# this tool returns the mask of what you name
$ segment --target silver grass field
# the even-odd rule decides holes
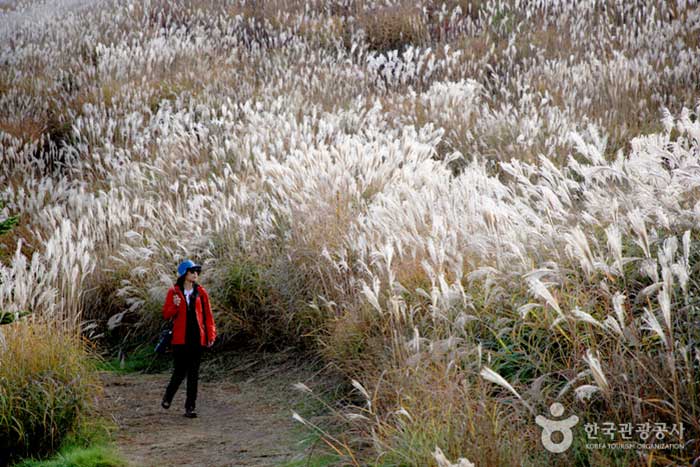
[[[700,458],[700,233],[700,7],[697,1],[450,0],[444,3],[398,0],[267,1],[234,0],[20,1],[0,9],[0,221],[18,214],[19,225],[0,239],[0,314],[53,323],[63,332],[100,339],[124,321],[141,323],[134,333],[144,340],[158,328],[159,310],[178,261],[189,256],[205,264],[203,281],[217,298],[216,317],[232,336],[243,321],[252,335],[272,327],[276,337],[310,346],[352,380],[354,405],[335,408],[341,432],[333,434],[294,413],[295,419],[321,433],[339,456],[339,465],[536,466],[696,465]],[[640,444],[634,449],[592,449],[585,425],[648,423],[667,426],[663,449]],[[253,264],[266,293],[258,308],[245,312],[223,305],[229,271],[241,264]],[[544,449],[535,416],[547,416],[554,401],[579,418],[571,447],[559,455]],[[13,327],[0,326],[0,357],[4,340]]]

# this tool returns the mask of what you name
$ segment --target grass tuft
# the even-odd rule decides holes
[[[49,459],[43,460],[25,459],[15,467],[125,467],[127,464],[112,448],[102,445],[89,446],[91,447],[69,446],[64,448],[57,454]]]
[[[24,319],[2,327],[3,342],[0,346],[0,437],[1,447],[15,456],[45,455],[58,448],[67,436],[77,431],[81,425],[93,412],[93,402],[101,390],[88,352],[80,339],[57,330],[50,324]]]

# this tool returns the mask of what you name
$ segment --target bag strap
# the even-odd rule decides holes
[[[206,318],[208,306],[208,301],[205,297],[205,295],[200,293],[200,295],[204,305],[202,310],[203,324],[203,328],[205,336],[205,343],[208,348],[209,343],[208,332],[208,330],[206,324]]]

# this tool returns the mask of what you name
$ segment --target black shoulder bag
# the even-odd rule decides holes
[[[157,344],[155,348],[155,353],[164,354],[170,350],[171,350],[171,344],[173,333],[173,319],[167,321],[164,328],[160,333],[159,339]]]

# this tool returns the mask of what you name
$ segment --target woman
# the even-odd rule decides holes
[[[185,416],[194,419],[197,415],[195,410],[199,369],[203,347],[212,347],[216,337],[216,329],[212,314],[208,295],[205,289],[197,283],[202,267],[189,260],[185,260],[178,267],[178,280],[168,291],[163,309],[163,315],[166,320],[173,319],[173,327],[172,344],[174,360],[174,370],[162,400],[161,406],[165,409],[169,408],[173,398],[183,380],[187,376],[187,395],[185,405]]]

